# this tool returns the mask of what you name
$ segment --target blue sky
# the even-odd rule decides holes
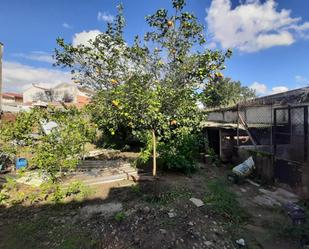
[[[309,51],[309,0],[270,0],[266,1],[250,0],[189,0],[185,9],[194,13],[205,26],[208,40],[208,47],[222,49],[231,47],[234,52],[233,56],[227,63],[227,68],[223,74],[230,77],[256,89],[258,94],[263,95],[309,85],[309,65],[308,61]],[[120,1],[104,0],[43,0],[1,0],[0,9],[0,41],[5,44],[4,57],[4,90],[20,92],[32,83],[54,84],[70,80],[70,75],[59,68],[53,68],[50,55],[56,46],[55,40],[59,36],[70,42],[84,42],[98,33],[105,30],[106,22],[116,14],[116,6]],[[145,16],[152,13],[159,8],[172,8],[169,0],[123,0],[127,25],[125,32],[126,39],[131,42],[136,34],[141,35],[147,31]]]

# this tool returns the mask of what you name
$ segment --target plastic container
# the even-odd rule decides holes
[[[16,160],[15,167],[16,165],[16,169],[20,169],[26,167],[28,164],[28,162],[26,158],[17,158]]]

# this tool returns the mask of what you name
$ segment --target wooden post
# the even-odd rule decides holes
[[[3,45],[0,41],[0,119],[1,121],[3,107],[2,106],[2,77],[3,79],[2,74],[2,65],[3,49]]]
[[[156,139],[155,130],[152,130],[152,134],[153,146],[153,176],[155,177],[157,173],[156,157]]]
[[[240,144],[239,137],[239,114],[240,116],[239,108],[239,104],[237,104],[237,146],[241,145]]]

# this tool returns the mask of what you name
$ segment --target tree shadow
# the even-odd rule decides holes
[[[152,222],[158,215],[158,211],[154,207],[156,202],[160,199],[160,195],[164,189],[159,180],[152,182],[148,182],[128,183],[124,186],[113,186],[109,188],[107,194],[100,196],[100,193],[86,199],[78,200],[74,199],[65,201],[60,203],[54,203],[36,204],[25,206],[19,204],[10,207],[0,206],[0,248],[4,248],[8,249],[15,248],[30,249],[41,248],[122,248],[158,248],[146,245],[153,238],[151,230]],[[97,185],[97,191],[100,192],[104,187],[104,185]]]

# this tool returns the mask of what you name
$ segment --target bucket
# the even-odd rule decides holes
[[[28,162],[26,158],[17,158],[16,161],[16,165],[15,163],[16,169],[20,169],[26,167],[28,164]]]

